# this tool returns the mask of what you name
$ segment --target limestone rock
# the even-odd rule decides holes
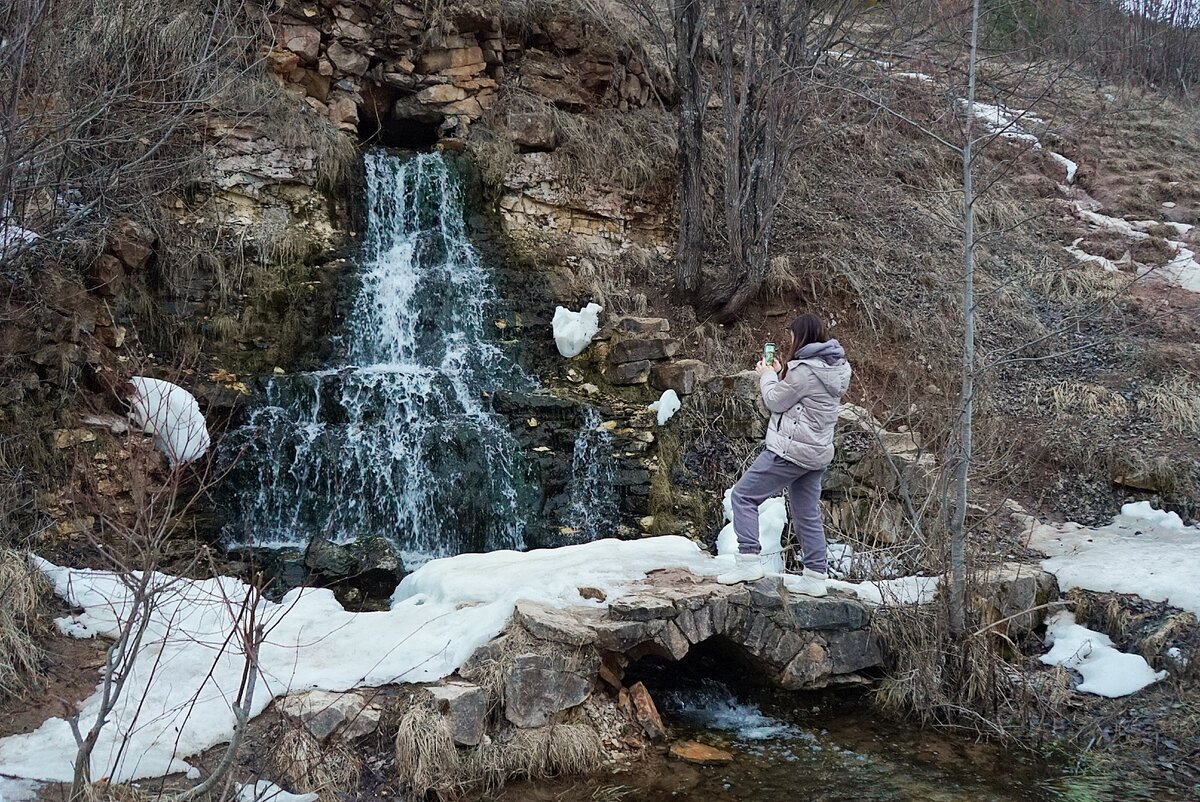
[[[805,630],[848,629],[860,629],[866,626],[869,620],[866,608],[855,600],[832,594],[819,598],[796,594],[791,596],[786,608],[787,615],[796,628]]]
[[[671,389],[680,395],[691,395],[712,377],[711,368],[704,362],[694,359],[684,359],[670,362],[656,364],[652,367],[650,379],[652,386],[663,391]]]
[[[366,73],[369,65],[369,59],[364,55],[344,45],[340,42],[333,42],[326,50],[326,54],[329,59],[339,70],[352,75],[362,75]]]
[[[463,100],[467,97],[467,92],[463,89],[452,84],[437,84],[421,90],[416,95],[416,100],[421,103],[428,104],[437,104],[450,103]]]
[[[481,68],[485,65],[484,54],[481,48],[476,46],[432,50],[418,57],[416,64],[417,70],[422,73],[435,73],[478,64]]]
[[[629,695],[635,719],[652,741],[663,740],[666,736],[666,728],[651,696],[643,683],[639,682],[629,688]]]
[[[544,654],[528,653],[517,656],[505,676],[505,715],[508,721],[518,727],[525,728],[544,726],[558,713],[581,704],[591,693],[593,680],[599,669],[599,658],[592,650],[569,656],[559,653]]]
[[[536,151],[551,151],[557,147],[557,132],[554,126],[552,116],[546,113],[509,113],[507,120],[507,126],[514,143],[521,147]]]
[[[1009,562],[988,569],[983,575],[977,604],[981,606],[985,623],[1011,619],[993,629],[1011,635],[1025,635],[1042,624],[1048,609],[1034,609],[1057,598],[1059,594],[1058,584],[1054,575],[1036,566],[1014,562]]]
[[[112,233],[108,245],[108,250],[131,272],[139,271],[145,266],[153,255],[154,236],[152,231],[145,226],[132,220],[127,219],[119,222]]]
[[[644,338],[623,338],[612,345],[609,352],[609,360],[616,365],[647,360],[658,360],[672,357],[678,351],[679,342],[663,335]]]
[[[612,385],[627,385],[644,384],[649,380],[651,368],[651,362],[647,360],[629,362],[613,365],[606,365],[603,372],[606,380]]]
[[[303,725],[316,738],[323,741],[335,733],[344,740],[352,740],[373,732],[379,724],[381,711],[367,701],[366,697],[361,692],[332,692],[321,690],[314,690],[284,697],[275,702],[278,711],[283,715]]]
[[[710,766],[733,762],[733,754],[720,749],[694,741],[677,741],[670,748],[669,754],[674,758],[699,765]]]
[[[457,746],[478,746],[484,736],[487,714],[488,701],[486,692],[480,686],[464,682],[447,681],[441,684],[429,686],[428,690],[433,697],[438,711],[450,719],[453,740]]]
[[[868,629],[833,632],[827,636],[827,649],[830,662],[830,669],[833,674],[847,674],[880,664],[883,658],[882,647],[878,637]]]
[[[577,646],[581,646],[591,643],[595,640],[596,634],[591,628],[580,622],[578,618],[562,610],[533,602],[522,601],[517,604],[515,613],[517,621],[532,635],[537,638]]]
[[[612,328],[616,331],[633,334],[662,334],[668,332],[670,327],[668,319],[663,318],[624,316],[619,318],[612,324]]]
[[[610,614],[614,619],[624,621],[648,621],[667,618],[672,618],[677,615],[677,611],[673,603],[668,599],[655,595],[634,593],[623,596],[613,601],[609,607]]]
[[[321,32],[315,27],[305,24],[283,24],[280,42],[283,47],[297,54],[307,63],[315,63],[320,55]]]

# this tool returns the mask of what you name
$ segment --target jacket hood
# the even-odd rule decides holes
[[[822,343],[812,343],[801,348],[796,357],[789,365],[789,369],[810,369],[815,377],[835,399],[840,399],[847,391],[851,376],[851,367],[845,357],[845,350],[835,338]]]

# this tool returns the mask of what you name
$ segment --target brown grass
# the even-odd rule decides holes
[[[7,548],[0,547],[0,699],[19,695],[37,683],[43,657],[34,637],[46,627],[38,620],[38,611],[49,594],[49,584],[43,574],[31,566],[26,554]]]
[[[1178,434],[1192,434],[1200,432],[1200,383],[1190,378],[1182,376],[1177,376],[1142,388],[1138,392],[1138,407],[1147,411],[1163,427]]]
[[[334,802],[342,794],[353,793],[357,790],[363,767],[362,756],[352,745],[336,739],[323,745],[305,727],[284,721],[272,742],[267,756],[273,775],[284,781],[287,786],[297,792],[305,793],[316,792],[327,802]]]

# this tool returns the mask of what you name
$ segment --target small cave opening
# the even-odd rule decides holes
[[[423,151],[432,149],[441,138],[439,128],[441,120],[429,121],[410,118],[397,118],[373,119],[364,116],[359,126],[359,136],[361,144],[413,151]]]

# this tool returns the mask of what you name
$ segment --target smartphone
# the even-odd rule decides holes
[[[763,361],[765,365],[770,366],[774,358],[776,349],[776,344],[772,342],[769,342],[764,345],[763,352]]]

